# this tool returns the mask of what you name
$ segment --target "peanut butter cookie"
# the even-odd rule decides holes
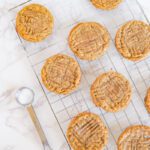
[[[79,66],[77,62],[72,58],[66,55],[62,54],[58,54],[53,56],[48,59],[47,60],[42,69],[41,74],[42,80],[44,84],[48,90],[59,94],[67,94],[71,92],[77,88],[80,82],[81,76],[81,71]]]
[[[91,1],[95,7],[101,9],[106,10],[110,10],[115,8],[123,1],[121,0],[91,0]]]
[[[69,125],[67,132],[67,137],[70,144],[73,149],[74,150],[102,150],[105,145],[107,144],[108,138],[108,131],[101,119],[100,119],[98,115],[92,113],[86,112],[82,112],[84,113],[81,113],[74,118]]]
[[[144,58],[150,54],[150,26],[141,21],[130,21],[121,27],[118,31],[116,35],[116,47],[121,54],[121,55],[130,60],[135,61],[144,59]]]
[[[96,106],[100,107],[109,112],[116,112],[126,107],[129,103],[131,99],[131,87],[129,81],[122,75],[118,73],[113,71],[109,71],[109,72],[103,74],[98,77],[94,82],[91,87],[91,94],[93,101],[94,102]]]
[[[71,30],[69,37],[69,44],[71,49],[75,54],[77,56],[81,59],[86,60],[94,60],[101,56],[106,50],[108,48],[109,44],[109,35],[107,30],[101,25],[95,22],[86,22],[84,23],[80,23]]]
[[[118,149],[119,150],[150,150],[150,128],[149,126],[139,125],[135,125],[137,126],[132,126],[127,128],[120,136],[117,143]]]
[[[52,33],[53,25],[53,17],[51,13],[50,13],[48,9],[41,5],[37,4],[30,4],[22,9],[18,14],[16,20],[16,29],[20,36],[26,40],[32,42],[38,42],[44,39],[49,35]]]
[[[147,95],[145,99],[145,106],[149,114],[150,112],[150,87],[147,92]]]

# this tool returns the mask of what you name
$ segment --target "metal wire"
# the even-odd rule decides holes
[[[105,149],[110,150],[116,150],[116,142],[118,137],[124,129],[130,125],[137,124],[145,124],[145,120],[148,125],[150,125],[150,117],[147,113],[144,106],[144,99],[147,88],[150,86],[150,80],[147,78],[150,78],[150,57],[144,60],[139,62],[130,62],[121,57],[117,51],[115,50],[114,33],[122,24],[129,20],[134,19],[138,19],[143,20],[149,22],[140,5],[136,0],[126,0],[118,10],[115,10],[110,13],[105,12],[101,11],[99,12],[103,17],[101,21],[106,27],[110,26],[110,20],[113,27],[109,30],[111,37],[111,49],[109,49],[103,57],[95,61],[89,61],[85,62],[78,59],[68,48],[67,39],[66,35],[60,40],[55,40],[50,42],[51,39],[47,39],[46,43],[34,44],[30,47],[31,44],[24,41],[18,36],[23,48],[27,53],[32,68],[35,73],[47,100],[51,110],[52,110],[64,137],[67,143],[65,135],[66,131],[66,124],[77,114],[83,111],[88,111],[93,112],[99,114],[109,130],[110,135],[109,138],[109,142]],[[80,88],[74,92],[69,95],[64,96],[51,93],[44,88],[41,82],[40,71],[43,64],[48,57],[48,54],[51,54],[52,51],[58,50],[56,49],[60,49],[59,53],[64,53],[69,55],[75,58],[81,66],[82,72],[82,80]],[[117,113],[109,113],[99,108],[95,107],[91,100],[90,93],[90,86],[93,81],[100,73],[108,71],[109,69],[122,73],[131,81],[133,88],[133,97],[131,102],[127,109]],[[93,8],[93,14],[89,17],[80,15],[80,17],[73,18],[69,23],[58,29],[58,31],[53,33],[64,32],[62,31],[68,32],[77,22],[91,20],[99,20],[97,13]],[[10,10],[10,12],[15,11],[15,9],[21,6],[21,7],[25,4],[19,5]],[[91,9],[90,3],[87,3],[86,9]],[[14,19],[12,22],[15,30],[15,23]],[[68,7],[71,7],[71,3],[67,2]],[[118,16],[121,22],[115,20]],[[35,50],[35,47],[38,47],[38,50]],[[144,72],[140,70],[144,68]],[[75,5],[78,2],[73,2]],[[68,143],[68,148],[71,149],[69,145]],[[116,63],[117,60],[120,63]],[[140,80],[142,82],[139,84]],[[104,18],[108,16],[108,18]],[[135,73],[133,76],[133,72]]]

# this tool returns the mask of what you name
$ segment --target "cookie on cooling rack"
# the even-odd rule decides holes
[[[74,59],[69,56],[62,54],[58,54],[53,56],[48,59],[47,60],[42,69],[41,74],[42,79],[43,83],[49,91],[56,92],[54,93],[61,94],[67,94],[71,92],[76,89],[79,85],[81,77],[81,72],[80,68],[78,64]]]
[[[92,4],[97,8],[105,10],[111,10],[117,7],[122,1],[123,0],[91,0]]]
[[[53,17],[51,13],[50,13],[48,9],[41,5],[37,4],[30,4],[22,9],[18,14],[16,20],[16,29],[19,35],[24,39],[31,42],[38,42],[44,39],[49,36],[52,32],[53,26]]]
[[[86,60],[94,60],[101,56],[106,50],[108,48],[109,44],[109,34],[106,28],[99,24],[100,23],[92,22],[83,22],[85,23],[80,23],[74,27],[71,31],[69,35],[69,45],[71,49],[74,53],[77,56],[81,59]]]
[[[96,106],[100,107],[109,112],[116,112],[126,107],[129,103],[131,99],[132,90],[129,82],[124,76],[118,73],[113,71],[108,71],[110,72],[104,73],[98,77],[97,78],[94,82],[91,87],[91,94],[93,101],[94,102]]]
[[[84,112],[79,114],[70,122],[67,132],[67,138],[73,150],[102,150],[105,145],[107,144],[108,138],[108,131],[106,127],[98,115],[92,113],[86,112]]]
[[[149,126],[139,125],[135,125],[137,126],[132,126],[127,128],[120,136],[117,143],[118,149],[119,150],[149,150],[150,148],[150,128]]]
[[[131,21],[122,26],[118,31],[116,35],[116,47],[123,57],[124,57],[130,60],[134,61],[141,60],[148,56],[150,53],[150,26],[141,21],[138,21],[134,20],[136,21]]]
[[[150,87],[147,92],[147,94],[145,100],[145,106],[149,114],[150,112]]]

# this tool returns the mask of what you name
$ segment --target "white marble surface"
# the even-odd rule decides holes
[[[47,137],[54,150],[62,150],[63,138],[60,132],[55,119],[48,105],[46,100],[44,98],[38,83],[27,59],[26,54],[22,48],[20,41],[16,39],[16,35],[12,29],[12,27],[9,22],[10,18],[8,14],[9,9],[13,8],[17,4],[24,2],[26,0],[0,0],[0,60],[0,150],[27,150],[25,149],[32,150],[42,150],[42,146],[36,132],[30,119],[27,113],[24,108],[20,107],[15,101],[14,94],[16,89],[22,86],[27,86],[33,88],[37,94],[35,99],[36,99],[35,105],[35,110],[38,116]],[[150,5],[149,0],[139,0],[143,7],[148,18],[150,19]],[[58,143],[56,145],[56,138]]]

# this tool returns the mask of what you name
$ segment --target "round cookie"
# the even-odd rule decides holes
[[[135,61],[144,59],[144,58],[150,54],[150,26],[141,21],[138,21],[134,20],[136,21],[131,21],[122,26],[118,31],[116,35],[116,47],[122,56],[130,60]]]
[[[132,93],[130,84],[128,80],[122,75],[118,73],[113,71],[108,71],[110,72],[104,73],[97,78],[94,82],[91,87],[91,94],[93,101],[95,104],[97,106],[102,108],[106,111],[111,112],[115,112],[119,111],[124,108],[128,105],[131,99],[131,95]]]
[[[71,92],[76,89],[79,85],[81,77],[81,71],[79,66],[77,62],[72,58],[66,55],[62,54],[58,54],[53,56],[48,59],[47,60],[42,69],[41,74],[42,80],[44,84],[48,90],[54,92],[58,94],[67,94]]]
[[[145,106],[149,114],[150,112],[150,87],[147,92],[147,94],[145,100]]]
[[[67,132],[67,138],[73,150],[102,150],[105,145],[107,144],[108,138],[108,131],[106,127],[98,115],[92,113],[86,112],[84,112],[79,114],[70,122]]]
[[[47,37],[52,33],[53,25],[54,23],[52,14],[50,13],[48,9],[41,5],[37,4],[31,4],[25,7],[20,11],[19,12],[16,19],[16,29],[19,35],[24,39],[31,42],[37,42],[41,41]]]
[[[105,10],[111,10],[117,7],[122,1],[123,0],[91,0],[92,4],[97,8]]]
[[[132,126],[127,128],[120,136],[117,142],[118,150],[149,150],[150,148],[150,128],[149,126],[139,125],[135,125],[137,126]]]
[[[69,35],[69,45],[71,49],[74,53],[77,56],[81,59],[86,60],[94,60],[101,56],[106,50],[108,48],[110,39],[109,38],[109,34],[106,28],[105,28],[101,25],[99,23],[93,22],[86,22],[84,23],[80,23],[74,27],[71,31]]]

